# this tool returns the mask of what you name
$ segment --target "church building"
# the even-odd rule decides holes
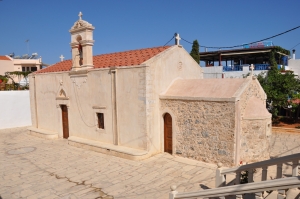
[[[32,119],[33,123],[32,127],[28,128],[29,134],[50,139],[62,138],[67,139],[70,145],[134,160],[144,159],[162,152],[212,163],[220,162],[227,166],[236,165],[241,161],[252,162],[269,158],[269,147],[271,131],[271,116],[265,108],[266,96],[258,81],[252,76],[242,79],[203,79],[202,69],[179,43],[179,37],[176,38],[176,45],[168,46],[147,48],[107,54],[93,55],[93,32],[95,28],[89,23],[83,20],[80,12],[79,17],[70,30],[71,36],[72,59],[59,62],[46,68],[30,74],[30,95]]]

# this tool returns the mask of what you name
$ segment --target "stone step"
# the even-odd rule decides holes
[[[272,132],[275,133],[286,133],[284,132],[289,133],[299,133],[300,135],[300,129],[294,128],[288,128],[276,127],[272,127]]]

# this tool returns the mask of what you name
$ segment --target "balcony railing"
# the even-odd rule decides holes
[[[224,72],[229,71],[241,71],[245,70],[242,68],[248,67],[250,68],[250,65],[248,64],[245,64],[243,65],[226,66],[223,66],[223,70]],[[254,64],[254,70],[269,70],[270,68],[270,64]],[[250,71],[250,69],[248,70]]]

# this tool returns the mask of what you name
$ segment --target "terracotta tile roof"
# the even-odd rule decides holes
[[[165,46],[163,47],[158,47],[142,49],[119,52],[114,53],[97,55],[93,57],[93,60],[94,68],[107,68],[117,66],[115,67],[124,66],[130,66],[139,65],[153,57],[163,51],[167,49],[172,46]],[[45,73],[54,72],[67,71],[71,70],[72,63],[71,60],[64,60],[66,61],[59,62],[44,69],[40,70],[34,73]]]
[[[0,60],[7,60],[11,61],[8,57],[4,56],[0,56]]]
[[[291,102],[290,101],[295,104],[300,104],[300,99],[298,97],[297,99],[289,100],[287,101]]]

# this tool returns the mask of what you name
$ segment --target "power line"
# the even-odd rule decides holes
[[[194,44],[188,41],[183,38],[181,38],[182,40],[188,43],[192,44]]]
[[[170,41],[174,39],[174,36],[164,45],[165,47]]]
[[[290,50],[294,48],[300,44],[299,42],[298,44],[297,44],[293,47],[288,50]]]
[[[252,42],[251,42],[247,44],[251,44],[267,40],[273,38],[274,38],[281,35],[285,34],[296,29],[300,28],[300,26],[298,26],[296,27],[291,29],[275,35],[267,38]],[[226,47],[213,47],[200,45],[201,47],[210,48],[231,48],[242,47],[243,45],[228,46]],[[193,43],[186,40],[184,38],[180,38],[184,41],[191,44]],[[296,47],[298,45],[297,43]]]

